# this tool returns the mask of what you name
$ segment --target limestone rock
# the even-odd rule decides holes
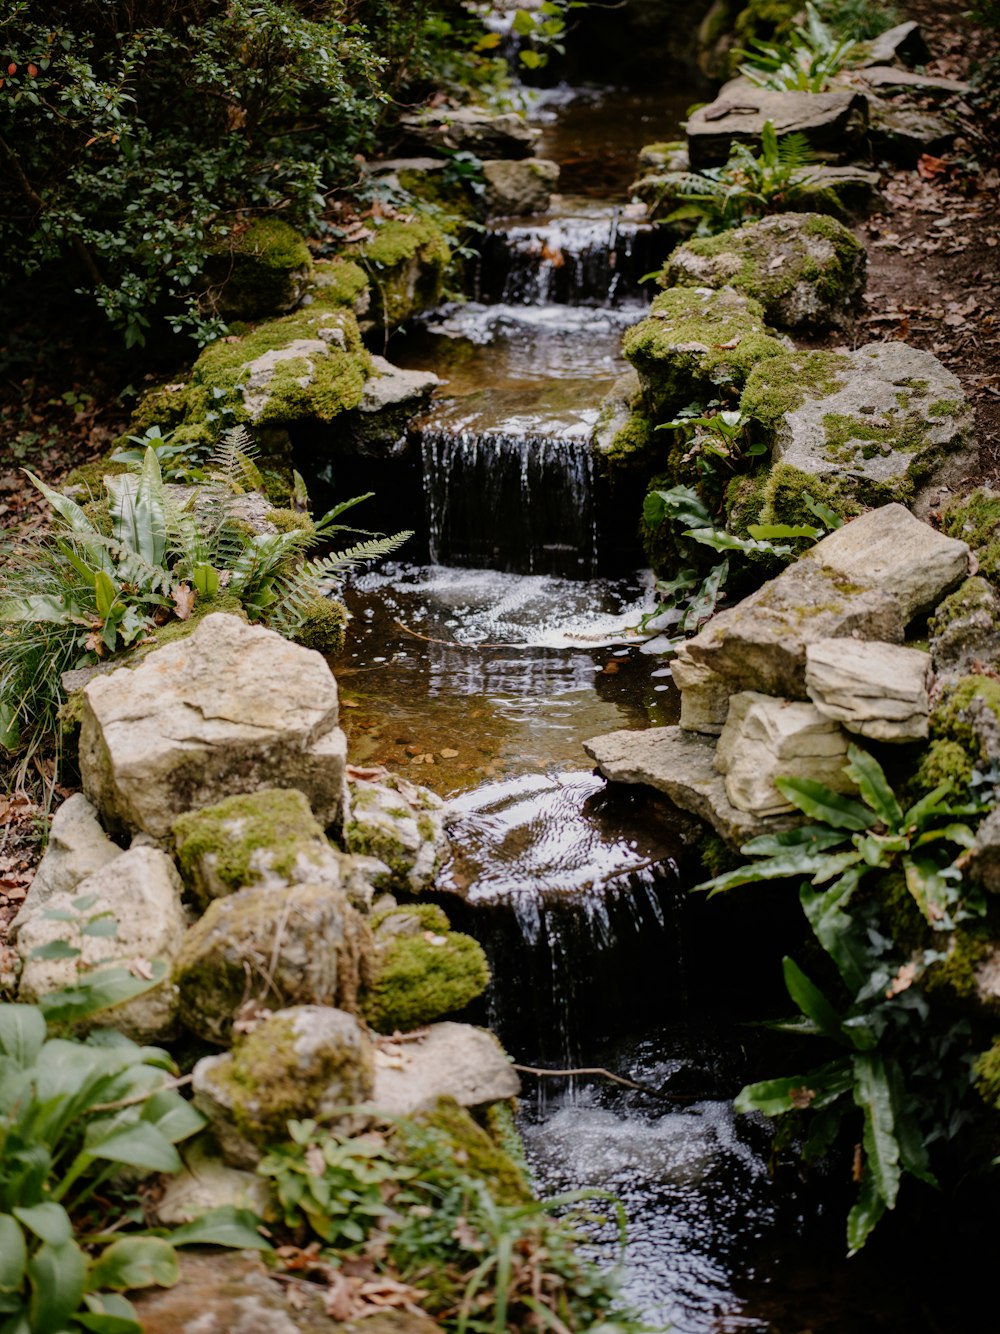
[[[638,731],[620,730],[584,742],[584,749],[594,760],[601,774],[610,781],[645,784],[666,794],[675,805],[711,825],[724,840],[736,848],[756,836],[789,828],[801,822],[801,817],[785,815],[763,819],[732,805],[726,792],[724,778],[715,765],[715,741],[674,726],[667,726]]]
[[[164,1189],[155,1206],[156,1219],[161,1226],[174,1227],[191,1221],[211,1209],[227,1206],[251,1210],[262,1218],[274,1214],[274,1201],[268,1183],[257,1174],[226,1166],[204,1143],[200,1135],[196,1140],[186,1145],[183,1152],[184,1168],[179,1174],[166,1177]]]
[[[729,288],[720,289],[683,287],[666,290],[653,299],[647,317],[625,332],[622,353],[638,372],[645,407],[659,419],[666,419],[693,399],[707,401],[718,396],[720,385],[742,387],[757,362],[783,353],[783,345],[767,333],[761,305]]]
[[[819,93],[771,91],[750,86],[728,94],[697,110],[688,118],[686,129],[691,164],[694,169],[724,164],[729,156],[731,143],[735,141],[759,148],[764,123],[770,119],[779,137],[796,131],[804,134],[815,152],[825,157],[840,159],[854,157],[868,128],[867,100],[860,93],[844,91]]]
[[[435,373],[397,368],[382,356],[372,356],[372,372],[365,384],[356,419],[345,421],[345,429],[350,438],[350,446],[343,442],[338,447],[340,452],[356,454],[363,457],[396,458],[406,451],[406,426],[411,419],[426,407],[434,388],[441,382]]]
[[[1000,601],[987,579],[973,575],[936,607],[930,626],[930,651],[935,671],[940,678],[957,678],[1000,662]]]
[[[930,52],[924,40],[917,21],[906,21],[887,30],[867,42],[859,43],[852,53],[852,63],[864,67],[900,63],[908,65],[924,64],[930,57]]]
[[[971,849],[966,873],[992,894],[1000,894],[1000,808],[994,808],[980,825],[976,833],[975,841]]]
[[[23,961],[19,999],[30,1003],[50,991],[76,983],[79,967],[116,963],[127,965],[159,959],[171,965],[181,946],[187,924],[181,901],[181,882],[170,858],[155,848],[140,846],[129,849],[77,885],[75,891],[52,893],[42,911],[34,913],[21,927],[16,945]],[[92,1017],[91,1023],[114,1028],[140,1042],[169,1037],[176,1029],[177,996],[169,976],[155,988]],[[81,952],[71,959],[31,959],[31,952],[61,939]],[[83,932],[84,924],[106,913],[115,923],[115,935],[90,935]],[[59,920],[47,915],[58,911]],[[90,903],[81,909],[80,900]]]
[[[931,354],[895,341],[869,344],[848,353],[829,358],[830,376],[809,381],[796,378],[802,355],[794,353],[757,367],[747,383],[742,407],[764,424],[771,438],[773,458],[823,481],[866,504],[900,500],[913,506],[918,513],[928,510],[939,488],[955,484],[968,474],[976,459],[972,414],[958,379]]]
[[[730,690],[725,680],[710,669],[692,659],[685,644],[681,644],[671,665],[673,680],[681,695],[681,710],[679,724],[684,730],[717,735],[722,731],[728,711]]]
[[[174,824],[173,831],[182,872],[195,901],[203,912],[213,900],[248,887],[279,888],[306,883],[344,890],[353,901],[357,896],[358,863],[332,846],[314,817],[304,794],[293,789],[263,788],[181,816]],[[371,899],[372,885],[361,896],[363,903]]]
[[[694,239],[674,250],[666,267],[666,281],[669,286],[721,288],[728,285],[761,304],[767,322],[788,329],[824,328],[848,323],[865,288],[866,250],[840,221],[815,213],[780,213],[710,237]]]
[[[95,679],[86,686],[79,750],[84,791],[111,828],[141,830],[166,841],[176,818],[188,810],[214,803],[224,796],[270,786],[298,787],[305,793],[320,822],[327,826],[339,818],[343,801],[346,741],[338,725],[337,685],[321,654],[292,644],[273,632],[218,612],[205,617],[189,637],[152,652],[138,667]]]
[[[807,645],[821,640],[847,637],[902,642],[904,619],[894,598],[852,570],[848,573],[828,567],[818,559],[801,559],[736,606],[716,614],[685,647],[690,659],[723,678],[733,690],[751,690],[792,699],[806,700],[805,670]]]
[[[520,1090],[519,1080],[498,1040],[490,1032],[464,1024],[446,1022],[431,1025],[420,1037],[392,1048],[381,1047],[382,1057],[376,1057],[374,1091],[371,1102],[380,1113],[391,1115],[408,1115],[443,1096],[452,1097],[463,1107],[475,1108],[516,1097]]]
[[[370,937],[367,924],[340,891],[325,886],[302,884],[284,888],[249,888],[213,901],[202,918],[187,932],[177,958],[174,975],[182,1018],[191,1031],[222,1046],[228,1043],[234,1021],[247,1003],[264,1007],[284,1005],[336,1005],[351,1012],[357,1008],[361,984],[368,971]]]
[[[264,1146],[285,1138],[289,1119],[312,1118],[334,1126],[354,1123],[340,1109],[367,1101],[372,1095],[374,1076],[372,1048],[357,1020],[339,1009],[319,1006],[299,1006],[278,1011],[264,1019],[238,1041],[230,1053],[202,1058],[193,1069],[194,1102],[210,1121],[226,1162],[235,1167],[254,1168]]]
[[[826,570],[841,580],[865,582],[892,596],[900,607],[904,623],[936,606],[947,592],[962,580],[969,567],[969,549],[966,543],[947,537],[916,518],[902,504],[890,504],[867,512],[826,536],[811,549],[799,563],[817,562]],[[867,634],[861,638],[896,640],[898,636]]]
[[[641,386],[638,373],[630,366],[622,375],[617,378],[608,393],[602,401],[598,420],[595,426],[592,440],[594,450],[600,455],[606,455],[614,449],[616,439],[629,422],[634,411],[641,403]]]
[[[724,775],[727,796],[734,806],[759,817],[783,814],[797,809],[776,789],[775,778],[787,777],[816,780],[839,792],[853,791],[853,785],[843,771],[847,760],[848,737],[836,722],[822,714],[813,704],[776,698],[749,691],[732,695],[728,716],[716,750],[716,766]]]
[[[898,645],[837,639],[813,643],[807,648],[806,687],[810,698],[822,714],[837,721],[849,731],[878,741],[903,742],[925,739],[928,735],[930,658],[927,654]]]
[[[47,848],[20,911],[9,929],[13,939],[21,926],[56,894],[73,894],[80,883],[122,855],[124,851],[109,838],[99,823],[96,810],[82,793],[74,793],[57,810],[51,826]]]
[[[273,406],[274,390],[278,385],[286,393],[291,388],[303,406],[296,410],[295,417],[312,415],[305,405],[322,382],[321,365],[349,351],[348,324],[354,318],[345,312],[328,310],[318,313],[313,337],[293,337],[257,355],[242,368],[239,388],[250,423],[289,419],[291,413]]]
[[[864,67],[852,76],[852,81],[879,94],[886,95],[906,93],[922,96],[942,97],[963,96],[972,91],[969,83],[952,79],[935,77],[888,65],[874,65]]]
[[[483,174],[486,186],[486,207],[489,216],[520,216],[545,213],[548,209],[550,198],[558,183],[559,167],[555,162],[532,157],[518,161],[500,159],[483,161]]]
[[[655,172],[684,172],[690,170],[690,160],[685,141],[674,141],[645,145],[640,150],[637,161],[638,172],[640,176]]]
[[[403,115],[400,121],[407,142],[429,151],[468,151],[483,159],[519,159],[532,157],[538,132],[531,128],[520,114],[512,112],[497,114],[472,106]]]
[[[389,867],[389,873],[376,880],[376,889],[399,889],[418,894],[429,887],[448,850],[448,840],[444,830],[444,803],[435,793],[400,776],[384,771],[375,779],[348,777],[349,809],[343,833],[345,847],[352,853],[377,859]]]

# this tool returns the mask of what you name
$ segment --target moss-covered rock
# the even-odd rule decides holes
[[[349,781],[350,812],[343,829],[344,846],[352,854],[376,858],[388,868],[388,873],[377,882],[376,888],[419,893],[430,885],[447,851],[448,844],[444,829],[444,806],[441,799],[429,790],[398,775],[386,773],[376,781],[355,779]]]
[[[973,1068],[976,1088],[984,1100],[994,1109],[1000,1111],[1000,1038],[998,1038],[990,1048],[979,1056]]]
[[[360,319],[368,314],[371,302],[371,285],[367,274],[358,262],[340,256],[335,256],[328,259],[317,261],[314,266],[313,281],[318,298],[324,305],[349,309]]]
[[[729,286],[760,303],[765,318],[776,326],[793,329],[825,328],[844,324],[851,317],[865,287],[866,251],[843,224],[831,217],[815,213],[776,214],[711,237],[692,239],[674,251],[667,262],[663,281],[666,286],[718,287]]]
[[[945,685],[929,718],[932,739],[950,741],[960,746],[973,763],[991,764],[1000,760],[1000,681],[990,676],[969,675]]]
[[[304,619],[291,632],[290,637],[294,642],[328,656],[338,653],[344,646],[348,616],[346,607],[338,600],[317,594],[307,600],[304,609]]]
[[[448,920],[441,910],[428,905],[399,909],[384,916],[375,932],[375,951],[372,979],[363,999],[364,1014],[378,1032],[408,1031],[463,1008],[482,993],[489,982],[489,970],[482,947],[472,937],[448,930]]]
[[[625,332],[622,352],[639,374],[644,408],[655,421],[666,421],[692,401],[708,402],[723,395],[734,396],[743,387],[755,364],[783,353],[783,345],[766,331],[761,305],[730,290],[674,288],[657,295],[651,305],[648,317]]]
[[[373,288],[369,317],[375,329],[381,332],[392,331],[414,316],[440,303],[452,251],[441,228],[425,218],[406,221],[399,219],[381,222],[371,238],[350,249],[346,254],[358,262],[368,276]]]
[[[943,513],[942,528],[948,535],[966,541],[975,553],[981,575],[1000,591],[1000,493],[981,486],[967,496],[954,498]]]
[[[494,1141],[491,1137],[453,1097],[442,1096],[430,1107],[415,1114],[409,1121],[417,1133],[408,1126],[401,1127],[394,1140],[405,1161],[417,1169],[421,1176],[433,1175],[436,1167],[457,1165],[465,1175],[486,1184],[497,1203],[509,1206],[530,1204],[534,1197],[524,1169]]]
[[[304,240],[292,227],[279,218],[263,218],[252,221],[246,228],[229,233],[223,250],[210,256],[205,273],[217,288],[215,301],[220,314],[227,320],[249,321],[290,311],[298,304],[307,289],[312,273],[312,259]]]
[[[366,922],[341,891],[325,885],[300,884],[285,888],[248,888],[212,902],[202,918],[188,930],[175,964],[174,979],[179,995],[181,1017],[192,1032],[218,1045],[226,1045],[231,1038],[232,1026],[244,1007],[275,1008],[285,1005],[333,1005],[352,1013],[358,1009],[358,997],[370,966],[371,936]]]
[[[956,794],[964,793],[972,777],[974,761],[965,748],[952,740],[933,740],[922,755],[915,774],[913,795],[916,799],[931,792],[942,784],[948,784]]]
[[[808,397],[815,395],[824,397],[834,394],[843,387],[852,367],[847,355],[821,350],[786,350],[749,374],[740,402],[742,412],[761,425],[765,432],[772,433],[778,429],[787,414],[800,408]]]
[[[941,676],[965,675],[1000,663],[1000,602],[988,581],[978,575],[969,578],[939,605],[929,625],[930,649],[936,672]]]

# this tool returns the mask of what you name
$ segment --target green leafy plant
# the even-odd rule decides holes
[[[821,0],[819,7],[823,19],[834,32],[843,37],[858,41],[866,41],[878,36],[902,21],[899,9],[895,5],[882,3],[878,0]]]
[[[885,1211],[894,1208],[904,1172],[934,1185],[926,1145],[955,1132],[961,1100],[969,1087],[967,1025],[952,1018],[935,1019],[918,983],[927,967],[945,957],[938,949],[902,953],[882,921],[878,896],[861,892],[866,879],[898,873],[931,931],[944,933],[980,907],[961,880],[960,858],[975,838],[969,818],[981,813],[977,806],[950,806],[945,784],[904,810],[874,757],[852,744],[846,771],[857,787],[860,800],[808,779],[778,778],[776,786],[811,822],[799,828],[749,841],[740,851],[756,860],[698,886],[715,894],[748,883],[804,877],[799,898],[813,933],[836,968],[846,1004],[835,1003],[788,957],[783,962],[786,987],[803,1018],[781,1027],[829,1039],[840,1054],[804,1074],[747,1085],[736,1098],[736,1110],[778,1116],[803,1112],[810,1122],[801,1152],[809,1160],[826,1152],[846,1124],[862,1119],[853,1172],[861,1187],[846,1224],[849,1252],[859,1250]]]
[[[251,1214],[230,1209],[215,1211],[168,1238],[154,1235],[106,1235],[98,1222],[105,1208],[94,1208],[95,1193],[114,1192],[114,1179],[125,1167],[142,1173],[178,1171],[182,1164],[175,1145],[201,1129],[204,1119],[176,1090],[170,1057],[158,1048],[141,1047],[111,1030],[98,1030],[83,1042],[49,1035],[42,1007],[0,1003],[0,1316],[5,1334],[53,1334],[86,1329],[102,1334],[140,1334],[141,1327],[123,1291],[150,1285],[170,1286],[178,1277],[175,1245],[202,1242],[266,1248]]]
[[[769,119],[762,128],[760,154],[756,156],[748,146],[732,141],[726,165],[683,175],[677,187],[686,201],[663,219],[666,224],[696,220],[695,235],[706,236],[740,226],[752,219],[794,208],[809,197],[815,186],[816,175],[808,170],[815,158],[805,136],[797,132],[779,137]]]
[[[794,25],[785,44],[770,43],[751,39],[750,50],[739,50],[736,55],[747,58],[739,67],[741,73],[757,86],[780,91],[823,92],[838,72],[847,65],[855,45],[852,40],[838,36],[823,21],[815,5],[805,0],[806,23]]]

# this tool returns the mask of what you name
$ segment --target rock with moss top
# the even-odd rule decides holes
[[[951,742],[961,747],[971,764],[987,768],[1000,763],[1000,682],[991,676],[972,674],[944,683],[937,697],[930,719],[931,736],[936,740]]]
[[[783,353],[784,345],[766,331],[761,305],[730,289],[715,290],[704,288],[672,288],[654,298],[647,317],[626,332],[622,345],[623,355],[638,371],[644,407],[658,420],[665,420],[693,400],[709,401],[728,389],[741,389],[755,364]]]
[[[856,310],[865,286],[866,251],[847,228],[834,218],[814,213],[777,214],[712,237],[694,239],[675,249],[667,263],[664,280],[667,286],[704,287],[732,287],[761,304],[765,319],[777,326],[790,329],[819,329],[847,324]]]
[[[193,1069],[194,1102],[209,1119],[226,1161],[233,1167],[254,1168],[266,1146],[286,1139],[288,1120],[311,1118],[328,1125],[353,1128],[356,1119],[342,1110],[368,1101],[374,1088],[374,1063],[371,1045],[357,1019],[337,1008],[313,1005],[288,1007],[265,1017],[237,1041],[231,1052],[201,1059]]]
[[[381,861],[389,870],[376,884],[376,888],[420,893],[430,886],[448,851],[448,841],[444,829],[444,803],[435,793],[396,774],[383,771],[375,778],[348,777],[349,811],[343,830],[344,845],[349,852]]]
[[[138,969],[137,976],[147,976],[151,960],[164,961],[169,975],[148,992],[93,1015],[89,1023],[113,1028],[141,1042],[173,1036],[177,1027],[178,997],[168,972],[181,948],[188,922],[181,903],[182,884],[169,856],[149,846],[135,846],[81,881],[72,892],[60,891],[49,896],[44,908],[29,915],[20,928],[16,945],[23,961],[19,1000],[33,1003],[50,991],[77,983],[80,969],[89,969],[98,964],[118,964]],[[62,940],[78,955],[49,957],[36,953]],[[91,928],[99,922],[105,927],[113,923],[113,931],[94,933]]]
[[[987,487],[979,487],[968,495],[954,498],[949,503],[942,516],[942,530],[951,537],[967,542],[975,556],[979,574],[989,581],[995,590],[1000,591],[1000,493]]]
[[[461,1010],[484,991],[489,982],[489,970],[482,947],[470,937],[450,930],[446,914],[434,905],[417,905],[392,911],[375,921],[375,949],[371,980],[364,997],[364,1011],[373,1028],[381,1032],[408,1031],[440,1017]]]
[[[312,274],[312,258],[303,238],[283,220],[275,217],[254,220],[243,231],[232,231],[226,239],[224,252],[209,257],[205,273],[217,288],[216,304],[223,318],[234,321],[250,321],[287,312],[295,307],[307,290]]]
[[[486,188],[485,194],[487,213],[491,216],[520,216],[545,213],[548,209],[551,195],[558,185],[559,167],[556,162],[532,157],[516,161],[500,159],[483,161],[483,172]]]
[[[943,679],[966,675],[986,667],[994,667],[1000,660],[1000,600],[987,580],[978,575],[970,578],[938,605],[929,626],[931,655],[936,673]]]
[[[439,304],[442,297],[445,278],[451,258],[451,250],[444,232],[427,219],[401,220],[382,221],[374,230],[371,236],[351,247],[345,256],[356,261],[370,277],[373,292],[370,308],[364,324],[365,332],[390,333],[412,317]]]
[[[80,742],[80,763],[84,790],[110,829],[143,830],[159,840],[172,840],[173,821],[187,811],[215,803],[225,796],[279,785],[302,789],[320,823],[327,827],[340,817],[344,797],[346,741],[338,725],[338,692],[331,670],[319,654],[290,643],[274,632],[246,624],[234,616],[211,614],[187,638],[154,651],[133,670],[120,670],[87,684]]]
[[[476,1109],[516,1097],[520,1090],[519,1079],[500,1043],[492,1033],[466,1024],[444,1022],[431,1025],[425,1032],[387,1052],[388,1058],[377,1065],[372,1103],[383,1114],[406,1116],[435,1103],[442,1097],[452,1098],[462,1107]]]
[[[402,115],[400,124],[405,136],[404,146],[412,144],[421,150],[450,153],[457,151],[471,152],[481,159],[519,159],[531,157],[539,132],[529,125],[523,115],[516,112],[493,113],[480,107],[467,106],[456,108],[439,108]]]
[[[295,643],[305,648],[314,650],[326,657],[339,653],[344,647],[348,614],[345,605],[337,599],[317,593],[304,596],[300,604],[301,620],[289,633],[288,637]]]
[[[192,897],[202,911],[214,900],[249,887],[285,888],[293,884],[320,885],[343,890],[352,901],[368,902],[372,893],[370,885],[358,895],[358,862],[331,846],[302,792],[292,789],[267,788],[226,799],[216,805],[182,815],[172,827],[182,874]]]
[[[928,352],[895,342],[868,344],[847,354],[791,353],[758,366],[747,382],[742,401],[743,410],[760,422],[770,439],[773,457],[870,504],[899,500],[921,514],[939,502],[942,490],[958,483],[975,463],[976,453],[970,409],[958,379]]]
[[[403,1142],[395,1141],[396,1147],[405,1157],[405,1161],[422,1173],[433,1172],[443,1150],[461,1164],[465,1174],[486,1184],[495,1200],[502,1205],[529,1205],[534,1198],[525,1170],[491,1136],[452,1095],[442,1094],[431,1104],[415,1112],[411,1120],[423,1131],[430,1131],[432,1135],[402,1136]],[[490,1103],[487,1113],[500,1109],[504,1104]]]
[[[245,1005],[266,1008],[284,1004],[335,1005],[350,1012],[357,1011],[360,988],[369,971],[371,939],[367,924],[341,891],[325,885],[298,884],[283,888],[248,888],[212,902],[202,918],[188,930],[176,960],[174,978],[178,992],[181,1017],[192,1032],[221,1046],[231,1038],[232,1025]]]
[[[358,410],[344,422],[343,439],[337,441],[336,452],[375,458],[396,458],[408,451],[406,428],[411,419],[425,408],[435,387],[441,383],[439,377],[432,372],[399,369],[380,356],[372,356],[371,369]]]
[[[759,151],[765,124],[770,121],[779,137],[795,132],[803,134],[816,154],[827,160],[840,161],[858,156],[868,127],[868,103],[863,95],[855,91],[835,91],[820,93],[775,91],[742,85],[737,93],[726,93],[713,102],[697,109],[687,120],[686,128],[691,164],[696,169],[725,164],[734,140]]]

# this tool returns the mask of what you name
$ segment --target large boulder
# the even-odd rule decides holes
[[[177,956],[174,971],[181,1016],[191,1032],[222,1046],[230,1040],[233,1024],[245,1007],[263,1008],[296,1005],[336,1006],[347,1011],[357,1011],[361,986],[369,971],[371,943],[367,923],[339,890],[320,885],[299,884],[284,888],[248,888],[213,901],[204,916],[188,930]]]
[[[233,1167],[254,1168],[266,1146],[286,1138],[288,1120],[310,1118],[334,1126],[354,1126],[356,1118],[342,1109],[356,1106],[371,1098],[374,1085],[373,1048],[355,1017],[332,1007],[300,1006],[281,1010],[263,1019],[227,1053],[201,1059],[193,1070],[194,1103],[208,1117],[226,1161]]]
[[[376,1059],[373,1106],[380,1113],[392,1116],[406,1116],[445,1097],[453,1098],[462,1107],[479,1108],[516,1097],[520,1090],[519,1079],[500,1043],[491,1032],[464,1024],[445,1022],[431,1025],[425,1032],[393,1047],[381,1046],[381,1059]]]
[[[822,714],[837,721],[848,731],[877,741],[902,742],[921,740],[928,736],[930,659],[927,653],[897,645],[836,639],[812,644],[807,647],[806,688],[811,700]]]
[[[227,320],[250,321],[286,313],[296,306],[307,290],[312,272],[311,254],[301,235],[279,217],[257,218],[243,229],[234,228],[207,260],[206,273],[216,287],[219,313]]]
[[[762,424],[770,438],[773,458],[864,502],[900,500],[922,513],[937,500],[941,489],[958,483],[976,463],[972,415],[959,380],[930,353],[894,341],[868,344],[846,354],[790,353],[757,366],[748,379],[741,402],[742,410]],[[826,373],[816,373],[821,360]]]
[[[761,304],[767,322],[788,329],[823,328],[847,324],[856,310],[865,286],[866,250],[840,221],[815,213],[786,213],[773,215],[712,237],[696,238],[675,249],[668,262],[664,276],[667,286],[712,287],[730,286]]]
[[[111,829],[143,830],[159,840],[168,840],[175,820],[184,812],[216,802],[227,795],[274,786],[296,787],[303,791],[324,827],[339,819],[343,804],[346,740],[338,725],[337,684],[321,654],[292,644],[273,632],[218,612],[205,617],[190,636],[150,653],[134,670],[122,669],[86,685],[79,750],[84,790]]]
[[[759,149],[765,122],[771,121],[779,137],[795,132],[805,135],[813,151],[826,158],[841,160],[855,156],[862,145],[868,124],[867,98],[854,90],[818,93],[770,91],[747,84],[696,110],[688,119],[686,128],[691,165],[695,169],[725,164],[733,140]]]
[[[48,898],[44,907],[23,921],[16,944],[23,962],[18,999],[31,1003],[51,991],[77,983],[80,969],[92,969],[97,965],[124,965],[140,977],[153,975],[148,971],[154,959],[167,963],[168,973],[162,982],[137,997],[97,1013],[89,1022],[114,1028],[141,1043],[172,1036],[177,1026],[177,995],[168,971],[183,942],[187,921],[181,902],[182,885],[170,857],[155,848],[137,845],[77,884],[75,892],[57,891]],[[59,942],[78,953],[66,957],[62,951],[49,958],[47,948]]]
[[[440,382],[439,377],[431,372],[397,368],[381,356],[372,356],[371,373],[365,384],[361,401],[356,414],[345,424],[349,441],[339,447],[342,452],[350,452],[365,457],[396,457],[406,451],[406,426],[413,417],[426,408],[434,389]]]

